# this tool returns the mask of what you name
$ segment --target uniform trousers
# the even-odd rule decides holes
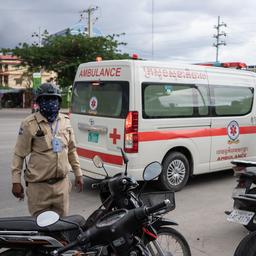
[[[71,184],[67,176],[65,178],[53,184],[49,184],[46,182],[33,182],[28,183],[26,191],[28,207],[29,211],[32,216],[36,216],[41,213],[48,210],[54,211],[58,213],[62,217],[68,215],[69,205],[69,193],[71,189]]]

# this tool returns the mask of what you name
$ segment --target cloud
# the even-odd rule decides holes
[[[220,60],[224,61],[237,60],[243,60],[252,65],[256,62],[254,54],[255,35],[254,28],[256,24],[255,10],[256,2],[248,0],[195,0],[191,1],[179,0],[131,0],[127,1],[113,0],[90,0],[86,2],[82,0],[54,0],[22,0],[0,0],[0,47],[14,47],[20,42],[31,41],[31,33],[38,32],[39,26],[42,30],[47,29],[51,34],[75,24],[80,18],[79,12],[91,6],[100,6],[94,14],[95,22],[94,26],[100,29],[104,35],[126,32],[125,36],[121,37],[121,41],[128,42],[127,46],[121,48],[125,52],[132,53],[136,52],[141,57],[146,59],[183,60],[189,62],[215,61],[216,49],[212,46],[215,41],[212,35],[217,33],[213,26],[217,24],[217,19],[220,15],[222,21],[228,25],[220,28],[227,33],[227,37],[221,39],[227,42],[227,46],[220,46]]]

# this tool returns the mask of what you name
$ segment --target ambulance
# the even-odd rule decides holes
[[[132,60],[116,60],[89,62],[79,66],[76,74],[72,92],[71,120],[77,142],[77,150],[84,175],[96,179],[104,178],[106,174],[102,169],[97,169],[91,159],[96,155],[100,156],[104,162],[108,174],[112,176],[124,170],[124,165],[120,150],[121,147],[129,157],[128,173],[138,180],[142,180],[142,172],[146,165],[153,161],[159,161],[163,168],[158,180],[161,189],[178,191],[182,189],[192,175],[218,171],[231,168],[231,160],[238,159],[256,160],[256,127],[255,96],[256,74],[239,68],[244,66],[240,63],[227,63],[222,66],[234,68],[214,67],[207,65],[195,65],[177,63],[157,62],[130,59]]]

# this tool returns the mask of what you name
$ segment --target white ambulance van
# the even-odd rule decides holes
[[[71,119],[77,142],[77,150],[85,177],[98,178],[106,176],[104,171],[95,167],[92,161],[93,156],[98,155],[103,159],[106,168],[111,176],[124,170],[124,167],[119,147],[123,148],[129,159],[128,168],[129,174],[138,180],[142,180],[142,171],[147,164],[153,161],[158,161],[162,163],[163,169],[159,180],[162,189],[168,189],[178,191],[184,187],[190,176],[204,173],[222,170],[231,168],[231,160],[237,158],[255,160],[256,150],[256,131],[255,92],[256,74],[248,71],[228,68],[134,60],[113,60],[81,64],[78,68],[73,87],[71,114]]]

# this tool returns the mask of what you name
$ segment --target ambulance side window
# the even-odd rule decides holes
[[[158,118],[181,117],[188,117],[205,116],[209,115],[209,98],[208,87],[203,85],[174,84],[154,84],[142,83],[142,94],[143,116],[145,118]]]
[[[216,116],[234,116],[245,115],[249,113],[251,111],[252,107],[253,100],[254,90],[255,89],[247,87],[223,86],[212,86],[211,88],[211,92],[213,107],[213,114]]]

